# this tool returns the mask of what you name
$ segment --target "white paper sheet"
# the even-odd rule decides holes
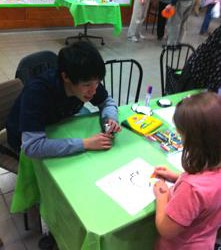
[[[152,111],[156,114],[169,124],[170,126],[175,127],[173,120],[173,116],[175,111],[175,107],[173,105],[172,107],[157,109],[158,110],[154,110]]]
[[[96,182],[96,185],[102,189],[106,193],[111,197],[122,207],[130,214],[136,214],[152,202],[155,198],[153,191],[153,186],[155,179],[150,177],[154,171],[154,167],[150,165],[141,158],[137,158],[115,171],[101,179]]]

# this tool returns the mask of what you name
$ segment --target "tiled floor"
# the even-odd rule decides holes
[[[142,88],[143,96],[145,95],[145,89],[147,84],[153,85],[153,96],[160,96],[160,79],[159,60],[161,49],[161,43],[156,40],[156,34],[152,35],[149,30],[147,34],[147,39],[137,43],[128,42],[126,38],[127,27],[124,28],[119,38],[112,35],[113,28],[99,28],[89,29],[89,33],[103,36],[106,44],[102,47],[98,41],[94,41],[105,60],[116,58],[133,58],[139,61],[142,65],[144,71],[144,75]],[[65,38],[71,35],[76,35],[79,30],[65,29],[48,30],[15,32],[0,32],[0,82],[14,78],[17,65],[20,59],[24,56],[35,51],[46,50],[51,50],[57,52],[64,44]],[[35,210],[31,211],[29,216],[30,228],[29,232],[24,230],[22,214],[10,214],[9,210],[16,178],[17,177],[13,174],[0,169],[0,236],[3,240],[5,246],[0,249],[11,250],[34,250],[38,249],[38,241],[41,236],[38,223],[38,217]],[[191,16],[188,25],[188,31],[184,42],[191,43],[195,48],[207,38],[198,35],[202,19],[203,14],[199,17]],[[220,23],[220,19],[217,19],[211,23],[211,30],[214,30]]]

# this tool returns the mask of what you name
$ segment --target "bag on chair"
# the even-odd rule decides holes
[[[182,71],[178,69],[174,69],[168,66],[167,66],[166,70],[167,70],[166,76],[166,80],[165,91],[166,95],[173,94],[177,92],[177,85],[181,75]]]

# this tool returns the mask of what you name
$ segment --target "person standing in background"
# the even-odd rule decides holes
[[[147,10],[149,6],[150,0],[134,0],[133,10],[130,25],[128,31],[127,37],[129,41],[134,42],[138,42],[140,38],[141,39],[145,39],[146,38],[142,33],[142,26],[146,16]]]
[[[171,5],[175,7],[176,11],[175,10],[175,15],[168,19],[167,26],[168,37],[167,40],[167,45],[175,45],[181,43],[184,35],[185,27],[187,21],[189,16],[190,16],[193,6],[194,2],[193,0],[172,0],[171,3],[165,8],[171,8]]]
[[[169,4],[171,3],[171,0],[160,0],[158,6],[158,14],[157,31],[157,38],[158,40],[162,40],[164,36],[165,28],[167,20],[165,17],[163,17],[161,13],[164,8]]]
[[[201,1],[202,0],[195,0],[194,3],[193,11],[194,11],[195,16],[199,16]]]
[[[207,8],[204,18],[200,31],[200,35],[206,35],[210,34],[208,32],[209,25],[213,17],[212,15],[212,11],[215,5],[218,1],[221,1],[219,0],[205,0],[204,3],[203,7],[207,7]]]

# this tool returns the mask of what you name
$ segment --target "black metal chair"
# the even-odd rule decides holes
[[[88,35],[87,31],[88,27],[88,23],[84,24],[84,30],[83,34],[82,32],[78,32],[80,33],[76,36],[71,36],[66,38],[65,41],[65,45],[69,45],[71,43],[68,41],[75,39],[80,39],[78,40],[84,39],[88,39],[86,40],[93,39],[97,39],[101,40],[101,45],[105,45],[103,37],[99,36]]]
[[[167,45],[163,46],[163,49],[160,56],[160,64],[161,84],[161,88],[162,96],[164,96],[168,94],[171,94],[176,93],[176,85],[182,72],[182,70],[186,62],[192,53],[196,52],[195,51],[194,47],[189,44],[180,44],[176,45]]]
[[[54,52],[46,50],[44,51],[36,52],[26,56],[22,58],[18,65],[16,72],[15,77],[21,79],[24,85],[32,78],[36,77],[38,75],[44,71],[51,68],[57,68],[57,63],[58,65],[57,59],[58,61],[57,56]]]
[[[115,59],[111,60],[105,62],[106,68],[106,75],[103,83],[105,87],[119,106],[123,104],[127,104],[130,102],[138,102],[139,98],[140,92],[143,76],[143,72],[142,67],[139,62],[133,59],[123,59],[119,60]]]

